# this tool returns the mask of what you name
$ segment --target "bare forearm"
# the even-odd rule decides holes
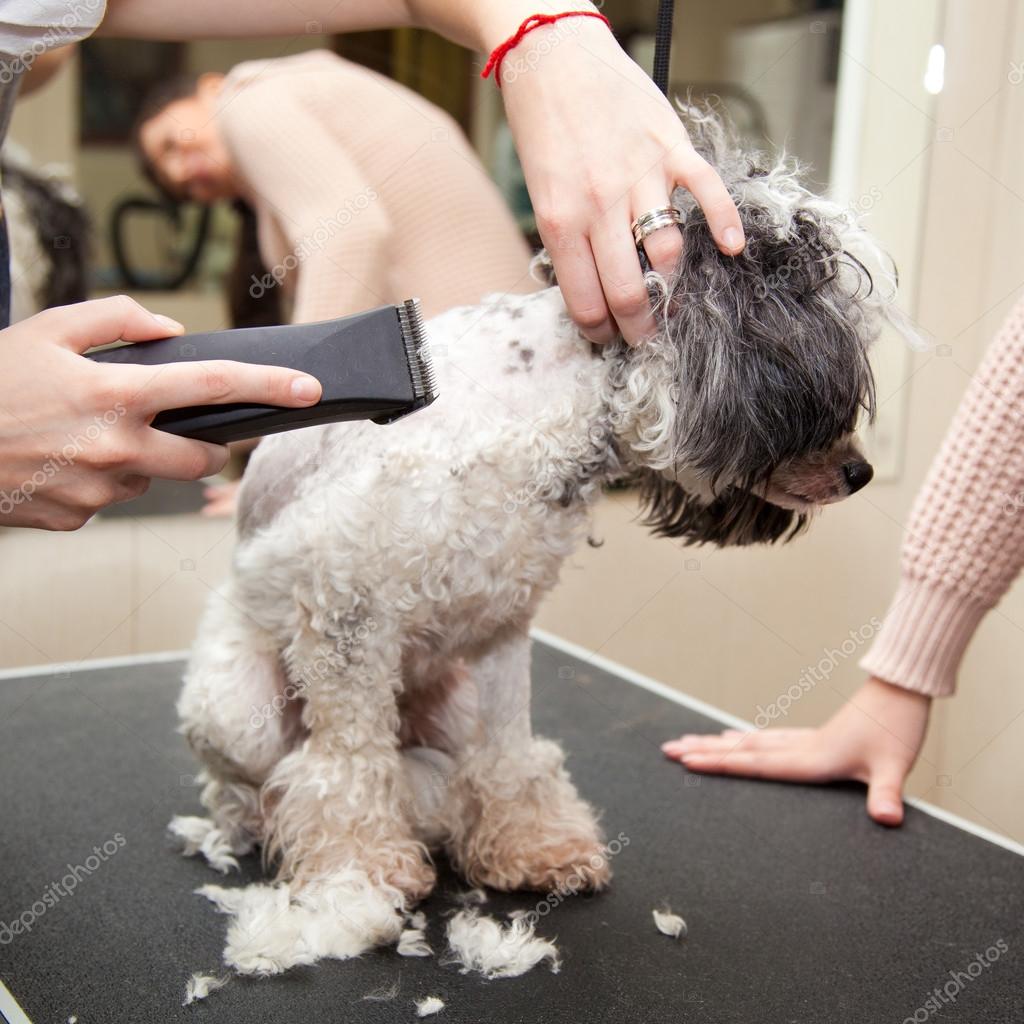
[[[97,34],[128,38],[174,40],[300,35],[310,33],[348,32],[409,25],[414,22],[410,6],[405,0],[375,0],[358,3],[353,0],[304,0],[302,7],[274,0],[188,0],[108,0],[107,12]]]
[[[250,36],[300,35],[311,31],[329,33],[409,26],[426,27],[456,42],[478,50],[489,50],[515,31],[518,25],[532,13],[573,9],[593,9],[592,3],[560,0],[374,0],[358,3],[353,0],[306,0],[300,7],[274,0],[220,0],[215,4],[205,0],[109,0],[107,13],[97,34],[137,38],[164,39],[219,38]]]
[[[19,89],[19,97],[24,97],[46,85],[65,65],[75,52],[75,45],[64,46],[39,54],[23,77]]]
[[[412,23],[437,32],[476,51],[487,52],[512,35],[524,20],[536,13],[555,13],[568,10],[597,10],[589,0],[495,0],[406,0]]]

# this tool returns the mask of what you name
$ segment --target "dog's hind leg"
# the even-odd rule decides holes
[[[185,853],[203,853],[212,866],[223,871],[236,864],[234,857],[249,852],[264,834],[259,791],[274,765],[294,746],[301,732],[297,701],[288,698],[284,673],[274,644],[247,615],[229,588],[212,595],[203,614],[177,706],[183,734],[205,767],[199,778],[205,783],[200,799],[213,820],[180,817],[171,822],[171,832],[183,842]]]
[[[451,786],[449,813],[453,829],[448,849],[454,861],[471,882],[507,890],[522,888],[567,891],[602,888],[611,874],[593,809],[578,795],[563,765],[564,755],[557,743],[532,736],[530,721],[530,639],[525,629],[507,628],[475,656],[465,656],[477,688],[479,713],[478,733],[461,754]]]
[[[344,626],[333,624],[323,636],[310,629],[302,630],[285,653],[289,676],[304,692],[303,720],[309,737],[275,767],[264,789],[269,855],[280,858],[280,877],[301,888],[312,882],[330,884],[331,879],[353,870],[363,873],[372,884],[401,894],[408,905],[430,892],[436,877],[422,844],[415,839],[410,819],[412,801],[399,752],[399,717],[396,698],[401,686],[401,644],[398,635],[375,624],[381,620],[363,619]]]

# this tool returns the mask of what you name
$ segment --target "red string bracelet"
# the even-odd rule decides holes
[[[518,45],[526,34],[536,28],[570,17],[591,17],[599,19],[610,28],[611,24],[607,17],[597,11],[582,10],[562,12],[555,14],[534,14],[523,21],[516,33],[493,50],[481,74],[481,78],[487,79],[493,70],[496,84],[501,88],[500,70],[502,61],[511,49]]]

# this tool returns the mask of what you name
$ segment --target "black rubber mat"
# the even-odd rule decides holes
[[[556,940],[564,958],[560,974],[539,967],[518,979],[487,981],[431,959],[401,958],[388,949],[347,962],[329,961],[268,980],[235,980],[200,1004],[180,1006],[191,973],[218,969],[226,921],[191,890],[220,876],[174,852],[163,832],[173,813],[197,813],[191,756],[174,730],[173,704],[181,665],[171,662],[0,681],[0,776],[4,788],[0,846],[0,975],[33,1024],[206,1021],[228,1024],[414,1021],[413,1000],[436,994],[448,1005],[432,1022],[700,1022],[704,1024],[872,1024],[928,1021],[1015,1024],[1024,1021],[1024,858],[911,809],[902,830],[884,831],[865,818],[862,793],[855,787],[807,788],[690,776],[659,754],[662,739],[716,724],[672,702],[540,644],[534,655],[536,729],[564,741],[579,788],[603,810],[605,831],[620,842],[612,888],[598,897],[570,897],[546,912],[538,931]],[[665,904],[686,918],[690,936],[677,942],[656,932],[650,911]],[[426,905],[431,945],[441,950],[447,898],[442,891]],[[497,914],[538,904],[535,894],[493,895],[484,911]],[[363,999],[398,984],[390,1002]],[[243,877],[258,877],[256,863],[247,862]],[[440,890],[459,888],[448,874]]]

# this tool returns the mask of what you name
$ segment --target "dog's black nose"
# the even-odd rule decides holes
[[[873,477],[874,471],[872,465],[864,461],[845,464],[842,469],[850,494],[857,492],[868,484]]]

